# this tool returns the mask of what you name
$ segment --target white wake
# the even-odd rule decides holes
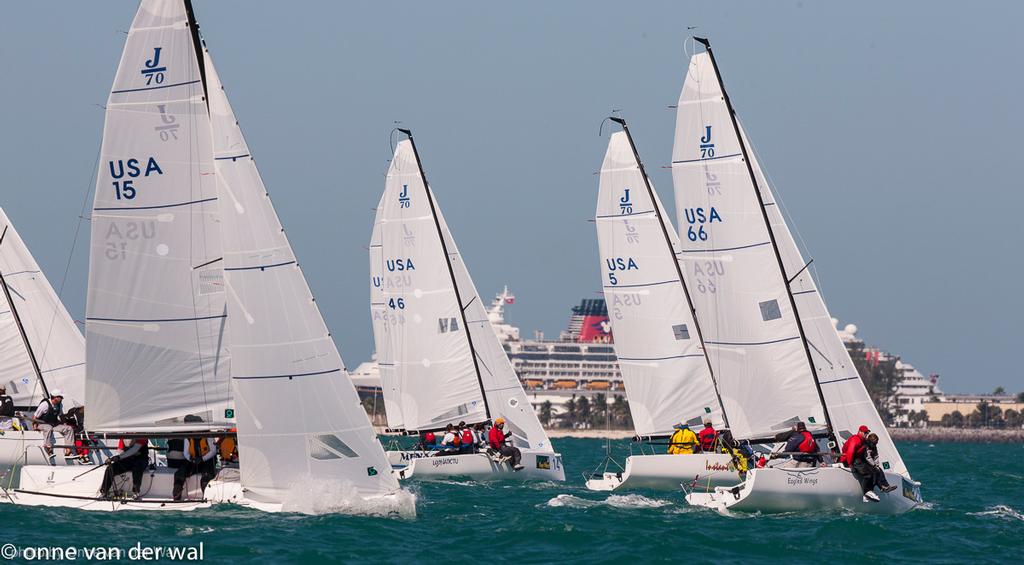
[[[307,477],[294,483],[284,496],[281,511],[315,515],[332,514],[336,513],[343,514],[411,519],[416,518],[416,495],[404,489],[385,495],[366,497],[361,496],[351,482],[323,479],[312,479]]]

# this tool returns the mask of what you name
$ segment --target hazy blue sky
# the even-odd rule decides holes
[[[429,178],[482,295],[488,298],[507,282],[519,297],[508,317],[528,335],[537,327],[554,336],[565,324],[571,305],[601,292],[593,217],[598,169],[607,139],[598,137],[598,125],[611,109],[622,109],[665,204],[672,207],[669,170],[675,102],[684,77],[687,25],[710,37],[732,98],[809,251],[833,316],[858,324],[866,341],[898,353],[952,391],[1023,390],[1020,364],[1024,225],[1020,141],[1024,4],[907,2],[661,2],[256,2],[195,0],[196,14],[242,126],[306,275],[350,368],[369,357],[374,345],[369,319],[367,243],[390,152],[389,133],[396,119],[414,130]],[[59,286],[85,193],[92,188],[105,102],[136,1],[5,3],[0,25],[0,108],[0,200],[52,282]],[[88,228],[85,223],[64,293],[65,302],[78,320],[84,313]]]

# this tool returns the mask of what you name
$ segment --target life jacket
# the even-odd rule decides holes
[[[692,430],[686,429],[677,429],[671,437],[669,447],[667,451],[670,454],[692,454],[699,441],[697,436]]]
[[[461,439],[460,435],[457,430],[453,432],[453,434],[454,438],[452,442],[452,446],[458,447],[461,446]]]
[[[436,435],[432,432],[427,432],[424,436],[424,440],[425,444],[430,445],[434,445],[436,442]]]
[[[804,430],[800,432],[804,438],[798,447],[799,451],[805,453],[818,453],[818,445],[810,432]]]
[[[197,462],[210,452],[210,448],[208,440],[205,438],[201,438],[197,439],[190,439],[188,446],[190,456],[192,461]]]
[[[228,436],[220,440],[219,447],[219,453],[222,461],[233,461],[236,455],[236,442],[234,437]]]
[[[702,451],[707,452],[713,451],[715,442],[719,434],[711,427],[706,427],[698,434],[700,446]]]
[[[62,412],[62,403],[58,403],[55,407],[49,399],[42,400],[46,405],[46,411],[37,419],[52,426],[58,425],[59,421],[59,416]]]
[[[467,428],[462,431],[461,440],[463,445],[472,445],[474,442],[473,431]]]

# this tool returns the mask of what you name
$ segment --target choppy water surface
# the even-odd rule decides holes
[[[477,483],[462,480],[406,484],[416,496],[416,518],[406,519],[339,515],[268,514],[226,506],[190,513],[106,513],[0,506],[0,544],[43,545],[195,545],[203,541],[205,561],[262,563],[335,561],[358,562],[603,562],[619,560],[721,562],[909,562],[949,563],[1017,561],[1024,543],[1024,446],[987,444],[899,444],[914,477],[922,482],[926,507],[901,516],[889,517],[831,513],[730,517],[687,507],[680,492],[595,493],[584,489],[582,475],[601,462],[605,441],[589,439],[556,439],[567,469],[567,483]],[[331,496],[344,496],[323,488],[294,506],[321,510],[332,507]],[[628,454],[628,441],[612,442],[619,455]]]

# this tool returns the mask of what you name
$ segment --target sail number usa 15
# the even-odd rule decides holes
[[[140,177],[144,178],[154,175],[162,175],[163,171],[154,156],[140,159],[135,158],[112,160],[108,162],[111,178],[115,179],[112,183],[116,200],[133,200],[137,195],[137,188],[133,183]]]

